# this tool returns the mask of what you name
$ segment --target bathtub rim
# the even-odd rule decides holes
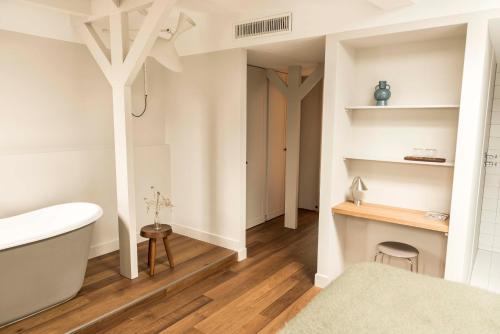
[[[0,251],[4,251],[13,248],[56,237],[79,229],[94,223],[102,217],[103,211],[99,205],[87,202],[70,202],[46,207],[6,218],[0,219]],[[30,226],[25,220],[37,221],[37,216],[44,212],[71,209],[73,206],[75,210],[79,210],[78,214],[82,214],[78,217],[57,217],[65,222],[57,226],[45,225],[44,228],[37,226]],[[16,224],[15,220],[24,221],[25,227],[29,230],[27,235],[15,234],[8,230],[8,225]],[[66,212],[62,211],[61,215]],[[5,238],[1,238],[2,234]]]

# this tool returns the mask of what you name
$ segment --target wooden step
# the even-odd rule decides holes
[[[35,333],[68,333],[84,330],[124,312],[138,303],[160,296],[169,296],[214,273],[223,270],[237,262],[237,254],[233,251],[173,233],[171,237],[171,245],[176,263],[175,269],[170,268],[165,252],[161,248],[157,260],[157,272],[151,278],[147,265],[147,258],[148,242],[138,243],[139,277],[131,281],[119,274],[119,252],[117,251],[89,260],[85,280],[79,293],[71,300],[4,327],[0,328],[0,334],[7,334],[24,332]]]
[[[207,265],[200,269],[175,281],[173,281],[157,289],[118,308],[104,314],[80,326],[76,327],[69,331],[71,333],[96,333],[101,329],[106,327],[116,319],[118,319],[125,313],[149,303],[157,299],[174,295],[186,288],[218,272],[226,269],[237,262],[237,253],[232,253],[222,258],[215,262],[209,263]]]

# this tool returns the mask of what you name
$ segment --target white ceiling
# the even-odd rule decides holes
[[[325,45],[325,37],[318,37],[268,44],[255,46],[248,48],[248,64],[261,67],[274,69],[286,72],[289,65],[299,65],[303,67],[303,71],[305,75],[312,71],[319,63],[324,63]]]
[[[330,5],[337,3],[345,2],[347,0],[180,0],[179,5],[180,7],[196,11],[211,13],[238,13],[243,14],[251,12],[258,12],[278,10],[300,6],[307,6]],[[368,1],[366,0],[349,0],[352,1]]]

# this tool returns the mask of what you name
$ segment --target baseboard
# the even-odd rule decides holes
[[[110,241],[90,246],[89,258],[93,258],[102,255],[115,251],[119,249],[119,239],[115,239]]]
[[[315,286],[320,288],[324,288],[329,285],[332,280],[332,279],[327,276],[322,274],[316,273],[315,276]]]
[[[271,212],[267,214],[266,219],[266,220],[270,220],[283,215],[285,214],[284,210],[276,210],[278,211]]]
[[[174,233],[180,234],[191,238],[210,243],[215,245],[221,247],[236,251],[239,253],[244,249],[246,253],[246,248],[243,248],[240,241],[204,231],[183,225],[177,224],[171,224]]]
[[[210,243],[218,246],[236,251],[238,254],[238,261],[241,261],[247,258],[247,251],[246,247],[241,248],[241,243],[236,240],[196,229],[182,225],[176,224],[171,224],[174,233],[180,234],[188,237]],[[110,241],[90,246],[89,259],[115,251],[119,249],[119,239],[115,239]],[[141,237],[138,237],[137,243],[147,240]]]
[[[254,227],[263,223],[266,221],[266,216],[264,215],[250,219],[247,219],[247,224],[246,228],[248,229]]]
[[[247,249],[246,247],[242,249],[241,248],[238,252],[237,250],[238,257],[237,255],[237,261],[240,262],[246,259],[247,257]]]

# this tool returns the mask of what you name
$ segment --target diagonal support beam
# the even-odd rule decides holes
[[[267,77],[270,82],[274,84],[274,86],[285,96],[289,95],[288,94],[288,89],[287,85],[279,76],[274,70],[268,69],[267,68],[266,75]]]
[[[305,98],[305,97],[316,85],[323,77],[324,75],[324,67],[322,64],[317,66],[313,73],[310,74],[307,78],[300,86],[299,92],[301,99]]]
[[[115,11],[109,15],[110,24],[111,50],[111,64],[103,49],[103,45],[90,23],[86,23],[82,20],[75,21],[75,27],[82,37],[94,58],[99,65],[112,87],[113,97],[113,111],[115,150],[116,182],[120,253],[120,273],[124,276],[132,279],[138,277],[137,254],[137,235],[136,222],[134,168],[132,128],[132,97],[131,86],[158,36],[162,25],[177,0],[155,0],[145,19],[137,37],[129,51],[129,40],[127,24],[128,13],[121,11]]]
[[[84,19],[76,17],[72,19],[72,24],[75,30],[76,30],[87,46],[92,55],[95,60],[108,81],[112,81],[112,65],[111,67],[109,52],[105,46],[95,30],[90,23],[85,23]]]
[[[110,39],[111,55],[112,65],[114,72],[114,78],[118,78],[120,76],[120,72],[123,71],[123,63],[128,51],[129,47],[128,15],[124,13],[111,14],[109,19],[110,25]]]
[[[162,26],[176,3],[178,0],[156,0],[150,9],[132,45],[123,65],[124,65],[123,74],[125,75],[124,79],[127,85],[131,85],[151,50],[161,30]]]

